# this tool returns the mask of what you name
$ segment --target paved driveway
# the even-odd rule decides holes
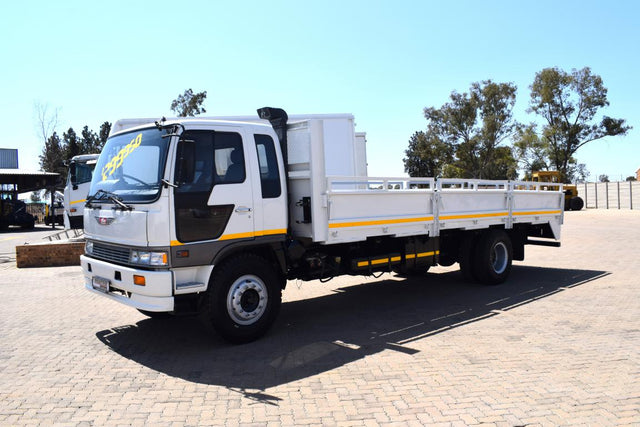
[[[71,425],[325,425],[432,424],[455,425],[581,425],[640,425],[640,211],[598,211],[566,213],[562,248],[527,247],[527,261],[515,263],[509,283],[489,288],[463,282],[456,267],[434,269],[422,279],[404,279],[387,273],[379,278],[338,278],[326,284],[289,282],[279,320],[265,338],[245,346],[228,346],[193,317],[151,321],[135,311],[89,293],[82,288],[79,267],[16,269],[13,262],[0,263],[0,425],[50,424]]]

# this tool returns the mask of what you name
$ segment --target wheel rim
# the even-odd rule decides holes
[[[246,275],[236,279],[230,288],[227,298],[227,311],[231,318],[237,323],[241,325],[249,325],[258,321],[264,313],[266,309],[268,300],[267,288],[263,281],[255,275]]]
[[[507,269],[508,261],[508,251],[506,246],[503,242],[499,242],[495,244],[491,253],[491,257],[490,261],[493,269],[496,274],[501,274]]]

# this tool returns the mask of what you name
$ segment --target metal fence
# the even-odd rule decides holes
[[[579,196],[583,198],[586,208],[609,209],[640,209],[640,181],[626,181],[622,182],[612,182],[582,183],[577,185]]]

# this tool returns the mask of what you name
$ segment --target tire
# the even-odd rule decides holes
[[[461,272],[465,280],[470,281],[478,281],[474,267],[474,254],[477,243],[477,236],[470,234],[465,236],[460,246],[458,260]]]
[[[269,263],[262,257],[252,254],[245,254],[228,260],[214,271],[210,281],[205,315],[218,334],[229,342],[239,344],[253,341],[264,335],[273,323],[279,312],[281,304],[281,285],[282,281]]]
[[[137,309],[140,313],[152,319],[167,319],[172,317],[171,313],[165,312],[154,312],[138,309]]]
[[[506,280],[510,273],[513,257],[513,252],[512,243],[507,233],[501,230],[489,230],[481,235],[476,245],[474,252],[473,268],[475,278],[481,283],[488,285],[496,285],[502,283]]]
[[[22,225],[21,228],[24,229],[34,229],[35,225],[35,221],[31,220],[33,221],[31,221],[27,223]]]
[[[570,206],[571,210],[577,211],[581,210],[584,206],[584,202],[583,199],[578,196],[576,196],[570,199]]]

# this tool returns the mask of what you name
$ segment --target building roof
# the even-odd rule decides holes
[[[0,185],[5,184],[12,184],[17,185],[17,189],[20,193],[32,191],[54,186],[59,178],[59,174],[46,172],[36,172],[17,169],[0,169]]]

